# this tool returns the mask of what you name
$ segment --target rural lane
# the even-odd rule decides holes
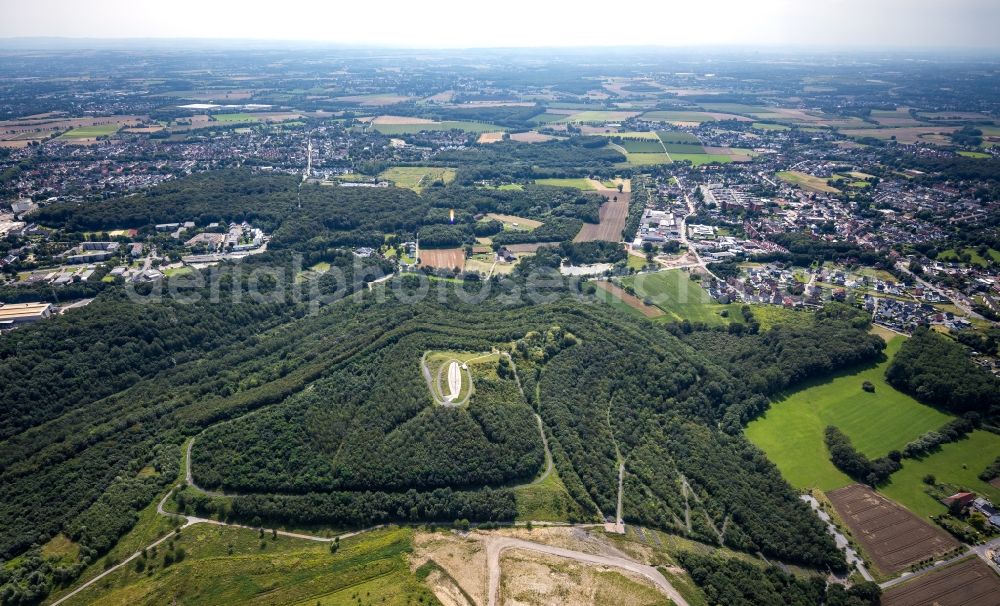
[[[141,550],[137,551],[121,562],[109,568],[64,596],[53,602],[48,606],[57,606],[72,598],[89,587],[131,563],[145,551],[156,547],[174,537],[175,533],[170,532],[146,546]],[[204,518],[173,513],[165,510],[164,506],[174,491],[181,487],[178,483],[157,503],[157,513],[164,516],[184,519],[184,523],[178,527],[178,531],[196,524],[207,524],[219,526],[227,526],[258,531],[258,528],[234,523],[230,523]],[[368,528],[341,534],[334,537],[323,537],[279,530],[275,532],[280,536],[326,543],[348,538],[383,527],[379,525]],[[193,439],[188,446],[189,451]],[[191,467],[188,467],[188,475]]]
[[[553,546],[507,537],[487,538],[488,594],[488,606],[497,606],[499,599],[500,577],[500,555],[508,549],[523,549],[575,560],[581,562],[618,568],[638,574],[650,580],[678,606],[689,606],[688,603],[663,575],[660,571],[653,567],[620,557],[598,555],[575,551]]]
[[[830,534],[834,536],[837,547],[844,550],[848,564],[853,564],[866,581],[874,581],[873,577],[867,569],[862,559],[859,555],[850,545],[848,540],[836,527],[833,523],[829,514],[820,507],[818,502],[812,495],[801,495],[801,499],[810,505],[819,518],[826,524]]]

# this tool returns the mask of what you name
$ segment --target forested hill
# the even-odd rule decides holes
[[[909,340],[904,343],[886,371],[887,380],[895,387],[926,403],[944,408],[956,413],[975,412],[994,423],[1000,421],[1000,380],[972,362],[966,353],[964,346],[927,328],[918,328]]]
[[[196,478],[203,483],[255,494],[234,499],[231,515],[288,522],[357,525],[390,520],[508,520],[516,513],[510,485],[529,480],[541,466],[540,440],[530,410],[541,412],[562,481],[588,517],[615,511],[616,445],[626,461],[627,519],[792,562],[841,569],[844,562],[825,531],[763,455],[737,432],[726,434],[718,427],[741,403],[763,397],[705,351],[707,346],[690,347],[662,328],[619,315],[610,308],[563,298],[554,304],[510,306],[492,298],[475,305],[433,297],[412,305],[395,301],[390,288],[381,304],[370,293],[361,302],[343,301],[309,315],[306,305],[253,303],[218,314],[165,302],[138,309],[126,298],[104,297],[82,311],[17,331],[1,351],[6,394],[18,394],[17,401],[61,393],[43,406],[21,406],[6,422],[0,448],[0,551],[7,558],[62,530],[88,548],[81,557],[96,557],[133,523],[135,509],[143,507],[172,477],[169,460],[185,437],[203,433],[194,450]],[[436,408],[420,376],[419,354],[426,350],[488,351],[510,347],[526,397],[507,379],[479,393],[467,410]],[[688,530],[678,495],[683,481],[697,493],[703,510]],[[158,478],[108,488],[151,464],[162,471]],[[856,342],[864,331],[845,320],[830,341]],[[130,318],[128,329],[107,327],[99,318]],[[88,392],[85,386],[107,380],[104,392]]]

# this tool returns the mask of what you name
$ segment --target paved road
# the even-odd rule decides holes
[[[953,304],[971,318],[982,319],[981,315],[972,309],[972,302],[963,294],[956,290],[952,290],[952,294],[949,295]],[[912,277],[918,283],[926,289],[937,291],[942,291],[945,289],[940,289],[929,283],[919,276],[910,271],[907,263],[900,261],[896,263],[896,268]]]
[[[809,504],[817,515],[827,526],[829,533],[834,536],[837,547],[844,550],[846,555],[846,559],[849,565],[854,565],[862,576],[867,581],[873,581],[874,579],[866,567],[862,559],[859,555],[850,545],[848,540],[836,527],[832,522],[830,517],[819,505],[818,501],[810,495],[802,495],[800,498]]]
[[[696,213],[696,209],[685,190],[683,195],[688,209],[688,214],[682,218],[680,234],[681,234],[681,243],[694,255],[697,262],[696,266],[703,270],[720,282],[724,282],[707,267],[707,263],[701,258],[696,248],[690,245],[687,235],[687,220]],[[684,192],[684,187],[680,179],[675,176],[678,185]]]
[[[499,599],[500,577],[500,557],[503,551],[510,549],[518,549],[534,551],[587,563],[613,567],[629,571],[648,578],[678,606],[689,606],[689,604],[656,568],[621,557],[590,554],[508,537],[499,537],[495,538],[487,538],[487,562],[489,578],[488,591],[488,606],[497,606]]]

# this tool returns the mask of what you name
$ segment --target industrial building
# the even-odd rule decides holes
[[[52,305],[48,303],[12,303],[4,305],[0,305],[0,329],[12,328],[16,325],[30,323],[49,318],[52,313]]]

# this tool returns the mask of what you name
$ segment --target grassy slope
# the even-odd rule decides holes
[[[431,167],[392,167],[380,174],[380,178],[392,181],[398,187],[411,189],[419,193],[424,187],[428,186],[439,178],[446,184],[454,180],[456,175],[456,169]]]
[[[575,512],[577,516],[582,516],[581,510],[569,495],[556,470],[554,468],[552,472],[543,482],[521,486],[515,489],[515,495],[518,512],[517,519],[523,521],[566,521],[570,512]]]
[[[823,433],[827,425],[836,425],[851,438],[855,447],[870,457],[882,456],[892,449],[900,449],[908,442],[929,430],[938,428],[950,419],[948,415],[919,403],[888,385],[884,378],[886,362],[840,374],[832,378],[823,379],[779,399],[764,416],[752,422],[746,429],[746,436],[764,450],[789,482],[797,488],[816,488],[827,490],[850,484],[852,480],[833,466],[824,446]],[[890,358],[901,347],[903,336],[889,341],[886,355]],[[874,394],[865,393],[860,387],[865,379],[877,386]]]
[[[659,272],[644,274],[623,279],[623,284],[632,286],[640,298],[650,297],[654,305],[666,312],[665,321],[678,321],[687,319],[693,322],[704,322],[708,324],[721,324],[740,319],[739,306],[717,304],[699,284],[690,280],[688,274],[680,270],[667,270]],[[730,309],[730,319],[722,318],[719,314],[723,309]]]
[[[1000,436],[984,431],[975,431],[965,439],[958,442],[944,445],[941,450],[921,460],[904,459],[903,469],[891,476],[891,483],[879,489],[887,496],[902,504],[918,515],[926,516],[944,513],[946,508],[925,493],[922,478],[928,474],[933,474],[939,483],[953,484],[987,496],[995,503],[1000,501],[1000,491],[977,477],[1000,453]]]
[[[368,533],[344,540],[337,554],[331,554],[327,544],[281,537],[275,541],[266,533],[264,550],[256,532],[244,529],[199,525],[185,530],[177,544],[184,547],[187,555],[183,562],[164,568],[161,560],[166,550],[161,547],[153,570],[139,573],[130,565],[70,600],[67,604],[127,604],[148,603],[198,605],[217,605],[245,603],[334,605],[364,603],[393,604],[438,603],[428,588],[414,577],[407,562],[413,531],[404,527]],[[232,556],[227,553],[232,544]]]

